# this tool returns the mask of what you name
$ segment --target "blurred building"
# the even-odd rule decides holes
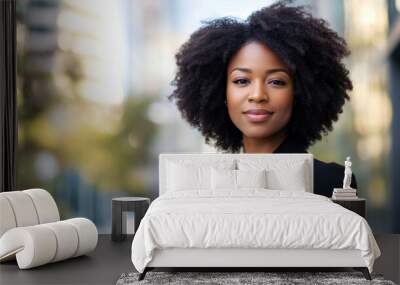
[[[400,8],[400,1],[388,0],[388,9],[390,30],[386,56],[389,63],[389,82],[390,94],[392,105],[392,115],[391,134],[392,132],[390,159],[389,158],[391,176],[390,185],[391,192],[389,204],[393,210],[393,221],[397,221],[393,225],[393,233],[400,233],[400,173],[399,169],[400,161],[400,20],[399,16]]]
[[[344,127],[343,133],[349,138],[343,141],[341,145],[349,144],[353,146],[355,162],[355,171],[358,176],[359,193],[368,200],[367,210],[368,214],[367,219],[375,232],[390,232],[395,221],[392,219],[390,173],[389,163],[391,136],[390,126],[392,119],[392,105],[389,94],[388,81],[388,63],[386,56],[387,37],[389,29],[387,3],[383,0],[373,0],[365,1],[354,0],[350,1],[344,1],[345,37],[351,52],[348,61],[348,65],[353,83],[353,91],[351,95],[351,112],[346,118],[351,123]]]
[[[357,178],[358,186],[358,195],[367,199],[368,220],[374,232],[391,232],[393,224],[391,201],[391,191],[389,167],[389,160],[391,136],[390,125],[392,118],[392,108],[388,86],[388,63],[385,57],[388,31],[388,23],[387,4],[385,0],[377,0],[361,1],[357,0],[335,1],[321,0],[323,1],[296,1],[296,3],[309,4],[314,16],[322,18],[328,22],[330,27],[346,40],[351,53],[343,62],[349,70],[351,79],[353,83],[353,90],[350,94],[350,101],[345,104],[343,112],[339,117],[338,122],[334,124],[334,130],[308,150],[317,157],[325,161],[332,161],[342,164],[347,156],[351,156],[353,163],[353,170]]]
[[[24,8],[30,13],[26,13],[25,23],[26,23],[25,43],[25,48],[28,55],[26,59],[27,72],[37,74],[49,74],[54,70],[57,50],[57,29],[56,24],[59,11],[59,2],[55,1],[37,0],[35,1],[26,1]]]
[[[126,82],[124,82],[126,49],[124,37],[125,19],[120,15],[123,11],[121,1],[105,1],[99,6],[99,1],[49,0],[17,0],[18,23],[17,28],[18,79],[19,133],[17,183],[19,189],[39,187],[50,191],[55,198],[63,217],[82,216],[92,219],[98,227],[101,233],[110,231],[111,217],[111,197],[128,195],[126,187],[110,186],[101,185],[96,177],[102,176],[98,169],[103,165],[103,172],[118,172],[112,168],[118,165],[110,161],[108,170],[103,161],[111,160],[106,156],[118,159],[119,145],[134,145],[134,136],[125,139],[125,131],[122,127],[126,93]],[[134,187],[133,191],[143,188],[146,180],[140,169],[132,166],[135,171],[128,179],[140,182],[141,187]],[[105,143],[116,145],[117,150],[108,149]],[[110,175],[107,181],[118,180]],[[138,152],[132,147],[132,155]],[[125,167],[125,172],[129,172],[131,168]],[[114,135],[117,139],[109,140]]]

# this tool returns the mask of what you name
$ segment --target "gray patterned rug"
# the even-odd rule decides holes
[[[395,283],[384,279],[382,275],[372,274],[371,276],[373,280],[369,281],[365,279],[361,272],[163,272],[151,271],[146,274],[145,279],[138,281],[139,273],[125,273],[121,275],[116,284],[121,285],[146,284],[155,284],[159,285],[168,284],[176,285],[197,284],[211,284],[216,285],[221,284],[225,285],[240,284],[280,284],[284,285],[301,284],[329,284],[327,285],[364,284],[395,285]]]

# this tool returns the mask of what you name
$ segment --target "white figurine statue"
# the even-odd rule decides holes
[[[347,157],[345,163],[345,174],[343,182],[343,189],[353,189],[350,187],[352,176],[352,169],[351,171],[352,162],[350,161],[350,157]]]

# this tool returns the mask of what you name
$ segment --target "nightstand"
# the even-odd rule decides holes
[[[345,208],[350,210],[356,213],[365,218],[366,218],[366,199],[362,198],[359,198],[355,199],[349,200],[331,199],[333,202],[338,204]]]
[[[118,198],[112,198],[112,234],[111,236],[113,241],[121,241],[125,240],[127,236],[126,222],[126,212],[134,212],[134,230],[136,234],[136,232],[142,219],[144,216],[150,204],[150,199],[142,197],[122,197]]]

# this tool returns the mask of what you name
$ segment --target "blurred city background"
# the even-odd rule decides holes
[[[63,218],[80,215],[92,219],[102,233],[110,232],[111,214],[111,198],[118,196],[145,196],[154,199],[158,191],[158,154],[172,152],[215,152],[214,147],[205,144],[201,134],[183,121],[175,106],[165,98],[172,92],[171,82],[175,71],[175,54],[182,43],[201,25],[201,21],[224,16],[232,16],[244,19],[252,12],[275,1],[203,0],[17,0],[17,73],[18,126],[17,189],[41,187],[50,191],[56,200]],[[399,157],[400,123],[392,118],[399,118],[400,98],[396,79],[400,77],[397,65],[399,29],[397,23],[397,14],[400,8],[400,1],[388,0],[307,0],[295,2],[291,5],[308,5],[313,15],[326,19],[332,28],[345,38],[352,53],[345,61],[354,84],[354,90],[332,132],[308,150],[319,159],[343,164],[346,156],[351,156],[358,183],[358,195],[368,199],[367,218],[374,232],[400,232],[399,206],[400,194],[399,162],[393,162],[390,157]]]

